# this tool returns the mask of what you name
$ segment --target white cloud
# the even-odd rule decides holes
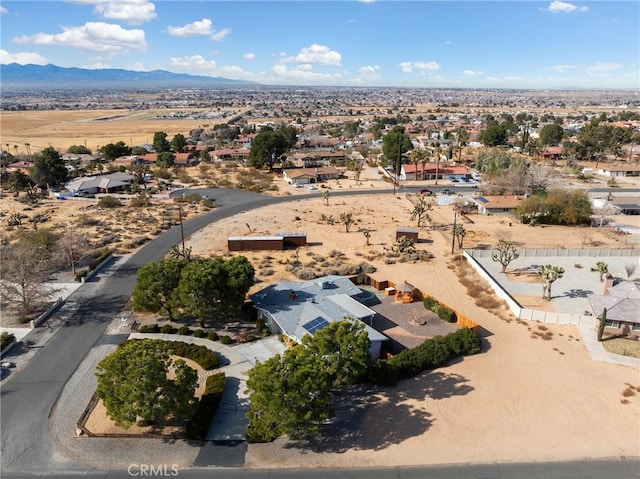
[[[5,7],[1,6],[0,7],[0,14],[7,14],[8,12],[8,11]]]
[[[48,64],[49,62],[46,58],[37,53],[33,52],[25,52],[11,53],[3,49],[0,49],[0,63],[3,64],[17,63],[23,65],[29,64],[44,65]]]
[[[379,71],[380,69],[378,65],[367,66],[361,67],[358,71],[363,80],[369,81],[373,81],[377,80],[381,78]]]
[[[74,47],[79,49],[100,52],[120,52],[130,48],[146,51],[147,45],[145,39],[145,31],[138,29],[127,30],[118,25],[101,22],[89,22],[82,26],[72,27],[62,27],[64,32],[57,34],[40,33],[33,35],[25,35],[14,38],[13,42],[20,44],[27,44]]]
[[[226,28],[217,32],[213,29],[213,25],[211,20],[207,18],[202,18],[204,19],[179,27],[168,26],[167,32],[174,37],[186,37],[200,35],[210,36],[210,38],[216,41],[220,41],[232,31]]]
[[[310,84],[317,83],[322,83],[327,84],[334,83],[338,84],[342,79],[341,75],[337,73],[332,74],[315,72],[305,66],[305,67],[288,68],[286,64],[275,64],[272,68],[273,73],[278,77],[276,81],[294,82],[298,82]]]
[[[555,0],[550,3],[548,7],[548,11],[552,13],[570,13],[575,11],[582,12],[586,12],[588,9],[588,7],[584,6],[579,7],[571,3],[558,0]]]
[[[92,70],[107,69],[111,69],[112,67],[108,64],[100,62],[95,62],[88,65],[84,65],[80,68],[90,69]]]
[[[437,71],[442,66],[434,61],[429,62],[401,62],[399,66],[403,72],[407,73],[411,73],[415,70],[423,73]]]
[[[571,70],[577,68],[577,66],[575,65],[560,64],[558,65],[554,65],[548,68],[550,70],[557,72],[563,72]]]
[[[216,67],[216,62],[212,60],[210,61],[199,55],[191,55],[193,56],[177,57],[172,57],[170,60],[170,66],[185,72],[213,72]]]
[[[466,70],[463,71],[463,75],[468,76],[479,76],[484,74],[483,71],[475,71],[466,69]]]
[[[146,0],[125,0],[123,1],[104,1],[98,2],[94,9],[95,13],[107,19],[123,21],[135,25],[140,24],[152,20],[157,17],[154,4]]]
[[[127,67],[126,68],[130,70],[137,71],[147,71],[147,70],[141,62],[135,62],[135,63]]]
[[[607,74],[615,71],[620,69],[623,65],[619,63],[595,63],[597,64],[590,65],[585,68],[585,72],[589,74],[596,75]]]
[[[243,58],[247,60],[253,60],[255,58],[255,54],[250,52],[243,54]]]
[[[287,58],[282,61],[287,61],[291,60],[301,64],[309,63],[310,64],[329,65],[340,66],[341,62],[341,54],[337,52],[330,50],[330,48],[323,45],[313,44],[310,46],[302,49],[295,58],[291,59]]]

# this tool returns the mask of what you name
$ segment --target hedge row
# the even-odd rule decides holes
[[[481,340],[472,330],[464,328],[443,337],[439,336],[427,340],[416,348],[408,349],[387,360],[378,360],[368,369],[369,380],[376,384],[385,386],[394,384],[398,380],[412,377],[424,371],[441,367],[456,357],[477,354],[481,348]]]
[[[225,374],[222,372],[211,375],[207,378],[205,390],[201,397],[195,412],[191,420],[187,423],[186,430],[186,435],[187,439],[196,440],[204,440],[210,425],[221,401],[225,384]]]
[[[456,323],[456,315],[454,311],[444,306],[439,303],[434,299],[430,297],[426,297],[423,301],[424,307],[429,310],[430,310],[443,320],[452,323]]]
[[[227,345],[233,343],[233,339],[229,336],[225,335],[219,336],[216,332],[212,331],[207,333],[202,329],[191,330],[188,326],[183,326],[175,329],[172,325],[168,324],[161,326],[157,323],[140,326],[139,333],[151,333],[174,334],[189,336],[191,335],[198,338],[206,338],[212,341],[220,340],[223,344]]]
[[[197,363],[204,369],[208,370],[217,368],[219,364],[219,359],[217,354],[204,346],[178,341],[166,341],[167,348],[175,355],[193,360]]]

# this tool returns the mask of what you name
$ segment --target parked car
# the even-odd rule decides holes
[[[312,184],[307,184],[305,187],[306,189],[311,190],[315,190],[319,189],[314,185]]]
[[[454,194],[454,191],[450,189],[446,188],[444,188],[441,190],[441,194],[447,195],[451,195]]]
[[[420,191],[419,189],[419,194],[427,195],[428,196],[432,196],[434,195],[433,191],[432,191],[428,189],[421,189]]]

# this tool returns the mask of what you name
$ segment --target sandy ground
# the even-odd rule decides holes
[[[433,253],[434,259],[414,264],[384,264],[384,250],[392,244],[396,228],[416,226],[409,218],[411,196],[386,194],[346,198],[329,198],[329,206],[320,198],[301,201],[291,205],[271,207],[227,219],[197,233],[189,241],[197,254],[225,254],[227,236],[250,234],[262,235],[285,231],[306,231],[310,244],[299,252],[300,261],[310,261],[310,254],[325,256],[336,248],[354,262],[365,259],[379,268],[374,277],[396,281],[409,281],[427,293],[456,308],[484,327],[486,352],[404,382],[394,389],[362,392],[353,410],[339,408],[338,421],[333,430],[334,437],[310,449],[301,449],[284,438],[270,444],[250,445],[247,455],[248,467],[313,467],[382,466],[470,462],[552,460],[601,457],[640,456],[640,372],[634,368],[591,361],[575,327],[529,323],[513,319],[505,310],[479,308],[459,281],[451,264],[451,239],[447,231],[421,229],[419,248]],[[559,227],[530,228],[495,217],[472,217],[473,223],[464,224],[470,233],[464,247],[480,243],[495,244],[499,238],[509,238],[523,246],[575,246],[583,244],[623,246],[622,239],[604,230],[586,229],[577,235],[575,229]],[[261,264],[268,255],[274,274],[259,277],[268,283],[280,278],[295,279],[277,266],[290,260],[294,252],[247,253],[254,264]],[[340,223],[330,226],[318,220],[322,214],[338,216],[341,211],[356,211],[359,221],[348,234]],[[432,213],[433,223],[444,224],[453,221],[450,207],[436,207]],[[367,247],[359,228],[372,229],[371,246]]]

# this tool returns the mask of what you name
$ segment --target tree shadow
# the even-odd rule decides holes
[[[360,385],[334,392],[335,416],[331,422],[323,426],[318,434],[312,437],[287,442],[284,448],[309,449],[315,452],[343,453],[349,450],[369,450],[378,451],[403,442],[410,438],[422,435],[433,423],[432,415],[418,404],[426,398],[441,400],[455,396],[466,395],[474,389],[467,384],[468,380],[462,376],[441,371],[429,371],[399,383],[396,387],[386,389],[369,385]],[[410,402],[417,401],[417,405]]]
[[[572,289],[562,294],[564,295],[553,296],[556,297],[567,297],[572,299],[581,298],[586,298],[588,294],[593,294],[593,291],[589,290],[581,289]]]

